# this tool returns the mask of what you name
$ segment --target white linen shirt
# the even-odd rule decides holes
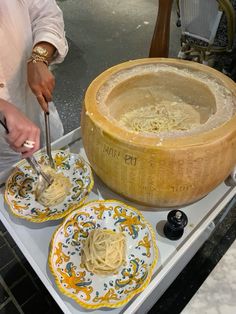
[[[27,61],[31,55],[33,46],[39,42],[45,41],[50,43],[58,49],[56,56],[52,63],[57,63],[62,62],[68,50],[67,42],[65,38],[63,17],[61,11],[54,0],[0,0],[0,98],[8,101],[16,106],[22,111],[44,131],[44,121],[42,109],[40,107],[35,96],[32,92],[27,82]],[[0,142],[0,171],[11,165],[19,159],[20,155],[12,151],[8,146],[4,138],[4,131],[1,127]],[[49,106],[50,110],[51,134],[53,140],[63,135],[63,128],[59,116],[54,106],[51,102]]]

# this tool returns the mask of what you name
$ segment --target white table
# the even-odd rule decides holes
[[[206,197],[198,202],[181,209],[185,212],[188,217],[189,222],[181,239],[177,241],[172,241],[165,238],[162,231],[169,210],[163,209],[157,211],[153,208],[143,207],[125,200],[111,191],[95,177],[95,186],[89,196],[88,201],[93,199],[118,199],[134,206],[142,211],[144,216],[152,225],[156,233],[159,252],[159,259],[152,279],[148,286],[144,291],[122,308],[114,309],[100,309],[92,311],[97,314],[110,312],[115,314],[120,313],[124,313],[128,314],[137,313],[144,314],[151,308],[177,276],[209,236],[215,227],[215,222],[218,216],[222,211],[226,213],[231,208],[226,206],[236,193],[236,187],[228,187],[223,183],[219,186]],[[0,189],[0,218],[7,229],[37,274],[60,307],[65,314],[70,314],[88,312],[74,301],[60,293],[55,284],[47,265],[47,260],[50,240],[54,231],[61,221],[46,222],[41,224],[37,224],[13,217],[10,213],[4,201],[3,197],[4,187]],[[78,128],[54,143],[53,148],[58,149],[65,147],[72,152],[79,153],[86,158],[82,144],[80,134],[80,129]],[[0,185],[6,180],[8,173],[0,174]]]

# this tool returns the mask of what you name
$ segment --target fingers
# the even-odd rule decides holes
[[[6,137],[6,141],[10,144],[15,142],[19,137],[21,133],[20,132],[17,128],[13,128],[12,131],[9,125],[8,127],[9,133]]]
[[[42,94],[40,95],[36,95],[37,100],[39,104],[43,110],[43,111],[48,112],[48,103],[43,95]]]
[[[52,100],[52,93],[48,90],[50,89],[45,89],[44,94],[44,96],[47,102],[51,102]]]
[[[40,146],[39,133],[40,133],[39,131],[35,138],[36,140],[33,148],[29,149],[26,151],[22,152],[22,157],[25,158],[29,157],[30,156],[34,153],[39,150]]]
[[[10,148],[15,151],[19,153],[24,153],[28,152],[32,150],[32,148],[28,148],[23,145],[23,146],[17,148],[13,145],[10,145]]]
[[[37,128],[36,128],[32,131],[31,136],[32,140],[30,139],[29,138],[28,143],[32,145],[25,145],[23,146],[28,149],[23,151],[22,152],[22,157],[24,157],[25,158],[30,156],[40,148],[40,130]]]
[[[47,67],[43,62],[38,62],[36,63],[29,63],[28,66],[28,79],[29,85],[32,91],[35,95],[42,109],[46,112],[48,111],[48,105],[47,103],[52,101],[52,96],[55,85],[55,79],[53,75]]]
[[[20,136],[14,141],[14,145],[15,149],[18,149],[22,147],[27,140],[29,140],[28,137],[27,133],[25,133],[27,134],[24,133],[20,134]]]
[[[27,140],[25,141],[23,146],[29,148],[33,148],[35,144],[35,142],[30,140]]]
[[[12,149],[17,152],[22,154],[22,156],[30,156],[36,151],[40,148],[40,132],[39,128],[35,127],[31,128],[30,127],[30,131],[26,131],[24,130],[20,131],[14,133],[18,134],[18,136],[14,141],[12,136],[10,139],[11,133],[9,133],[9,134],[6,138]]]
[[[5,136],[6,141],[8,142],[11,148],[17,152],[25,154],[30,155],[39,149],[40,145],[40,129],[20,111],[17,107],[10,103],[4,100],[4,105],[2,110],[5,120],[7,127],[8,132]],[[27,145],[23,146],[25,142]],[[32,146],[33,143],[33,148]]]
[[[40,147],[39,137],[38,137],[34,145],[28,146],[22,145],[22,146],[17,148],[13,145],[10,145],[11,149],[12,149],[17,152],[22,154],[22,157],[27,157],[31,156],[34,152],[38,151]]]
[[[30,150],[23,153],[22,152],[22,157],[25,158],[32,156],[38,149],[34,148]]]
[[[34,131],[33,136],[33,140],[35,143],[33,148],[32,149],[33,154],[36,150],[37,151],[40,147],[40,129],[38,128],[37,127]]]
[[[52,75],[51,79],[48,81],[47,86],[48,89],[51,94],[51,96],[53,92],[55,87],[55,79],[53,75]]]

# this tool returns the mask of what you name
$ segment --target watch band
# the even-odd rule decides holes
[[[39,45],[36,45],[33,49],[32,53],[37,55],[41,57],[47,58],[49,53],[48,54],[48,50],[44,47]]]

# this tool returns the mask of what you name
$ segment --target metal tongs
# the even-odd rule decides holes
[[[27,161],[35,171],[37,173],[38,177],[38,183],[35,190],[35,194],[36,200],[39,199],[40,195],[52,184],[54,180],[53,177],[43,171],[41,167],[33,155],[31,157],[27,157],[26,159]]]
[[[25,158],[32,168],[34,169],[38,176],[38,179],[39,183],[37,187],[37,194],[38,196],[43,193],[43,191],[49,187],[53,182],[53,178],[49,175],[44,172],[43,171],[41,167],[33,155],[30,157]],[[1,120],[0,119],[0,124],[4,127],[7,133],[9,133],[9,131],[7,127],[6,122],[4,122]]]
[[[49,112],[44,112],[45,123],[46,135],[46,146],[47,154],[49,158],[49,163],[51,168],[55,169],[55,165],[52,157],[51,150],[51,142],[50,129],[49,116]]]

